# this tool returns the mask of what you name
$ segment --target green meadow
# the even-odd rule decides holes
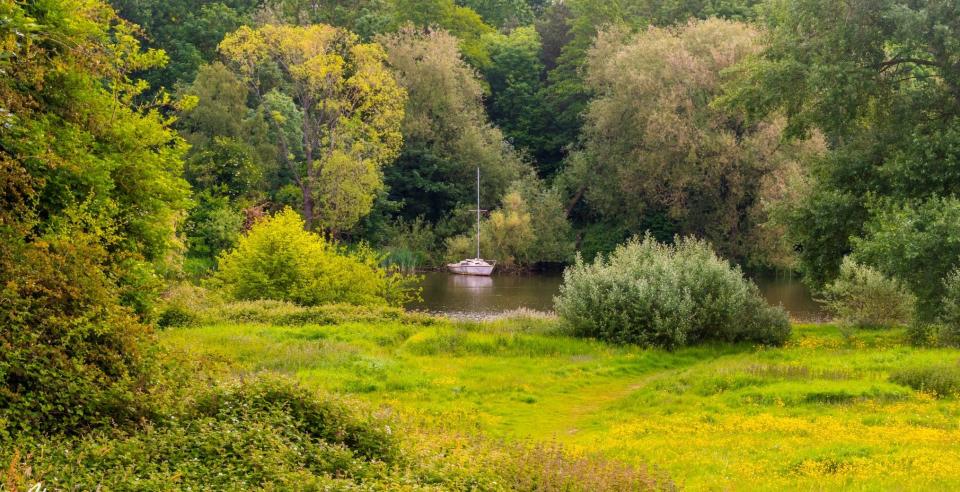
[[[831,325],[797,325],[784,348],[721,344],[667,351],[609,344],[565,336],[555,318],[534,315],[484,322],[463,322],[412,316],[391,320],[279,326],[259,323],[217,323],[169,329],[159,336],[165,348],[226,366],[233,377],[269,371],[293,376],[308,388],[339,395],[397,419],[399,426],[423,432],[483,436],[501,441],[556,444],[575,454],[595,455],[664,472],[680,487],[695,490],[827,490],[956,489],[960,484],[960,404],[947,394],[942,397],[890,382],[891,375],[906,368],[956,365],[960,350],[911,348],[902,330],[843,332]]]

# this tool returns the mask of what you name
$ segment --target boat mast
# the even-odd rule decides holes
[[[480,259],[480,222],[481,218],[480,201],[480,169],[481,168],[477,167],[477,219],[476,223],[477,231],[476,243],[477,249],[477,253],[476,258]]]

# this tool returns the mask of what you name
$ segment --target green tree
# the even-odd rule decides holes
[[[474,203],[475,169],[480,166],[483,177],[482,198],[484,203],[496,203],[514,180],[531,171],[505,140],[501,132],[489,123],[482,104],[483,89],[476,73],[460,57],[457,39],[450,34],[439,30],[422,31],[408,26],[397,33],[377,38],[387,50],[390,65],[400,83],[409,94],[403,124],[404,147],[401,157],[387,175],[392,199],[403,202],[402,214],[410,221],[421,215],[431,221],[437,221],[457,207]]]
[[[0,2],[0,120],[0,347],[0,436],[78,433],[96,426],[133,426],[145,413],[145,394],[152,378],[146,345],[150,333],[141,320],[148,317],[163,274],[170,268],[170,254],[176,243],[173,231],[187,201],[187,184],[180,178],[185,144],[156,111],[136,109],[131,103],[147,87],[131,74],[163,64],[163,52],[143,51],[133,36],[134,27],[120,19],[105,3],[52,0],[41,2]]]
[[[818,0],[771,1],[763,10],[769,45],[759,56],[738,68],[737,82],[731,85],[723,102],[743,108],[755,119],[777,111],[787,115],[789,134],[800,137],[815,129],[824,133],[831,152],[813,165],[813,187],[789,214],[790,238],[799,246],[802,269],[813,283],[825,283],[837,275],[842,259],[853,250],[851,239],[877,237],[913,229],[912,223],[896,224],[889,210],[925,210],[939,206],[940,197],[952,195],[960,184],[960,118],[960,66],[955,62],[960,53],[956,32],[960,31],[960,5],[944,0],[859,2]],[[887,259],[871,253],[867,263],[918,287],[900,268],[885,268],[897,264],[914,269],[911,250],[891,248]],[[937,259],[944,264],[955,264],[958,258],[944,256]],[[933,301],[919,291],[921,306]],[[885,234],[877,229],[881,224],[890,230]],[[944,253],[952,249],[944,244]]]
[[[253,14],[260,5],[260,0],[111,0],[120,16],[141,26],[145,43],[150,47],[162,49],[169,55],[170,63],[152,69],[144,74],[153,88],[165,87],[171,89],[179,82],[188,83],[194,79],[199,67],[214,60],[217,54],[217,46],[226,34],[250,22]]]
[[[535,179],[525,179],[515,182],[501,200],[500,206],[481,222],[481,247],[484,257],[496,260],[502,269],[528,268],[540,263],[564,263],[574,258],[574,248],[570,227],[557,191],[544,188],[542,182]],[[447,259],[453,261],[475,256],[475,235],[470,233],[446,239]]]
[[[251,88],[253,95],[264,102],[266,94],[274,91],[284,94],[293,102],[300,117],[300,140],[294,142],[281,137],[277,143],[281,157],[302,192],[303,212],[308,228],[321,227],[334,233],[347,230],[370,211],[374,197],[382,184],[381,169],[395,158],[400,148],[402,139],[400,131],[405,95],[383,63],[387,55],[378,44],[359,43],[355,34],[325,24],[305,27],[267,25],[258,29],[243,27],[226,37],[220,47],[221,52]],[[277,110],[268,110],[270,122],[279,131],[288,118]],[[294,144],[301,148],[303,159],[294,161],[296,155],[289,150]]]
[[[505,35],[497,33],[484,36],[485,45],[491,59],[491,64],[483,69],[483,74],[490,87],[490,95],[486,101],[490,118],[504,133],[507,139],[519,149],[531,155],[536,163],[552,163],[550,156],[542,153],[543,149],[550,146],[551,136],[541,130],[549,117],[545,114],[542,87],[545,70],[540,58],[541,46],[539,34],[533,27],[520,27]],[[555,168],[538,165],[541,176],[554,175]]]
[[[596,98],[589,104],[584,132],[583,169],[575,169],[588,205],[604,219],[622,223],[627,229],[640,234],[648,225],[647,216],[664,216],[675,226],[671,232],[707,238],[728,258],[762,260],[766,252],[757,248],[774,242],[758,240],[763,230],[759,226],[766,221],[765,202],[776,202],[786,191],[775,184],[792,176],[803,175],[800,162],[818,147],[815,141],[786,145],[781,142],[782,120],[774,117],[747,125],[741,113],[711,107],[710,102],[721,93],[722,71],[759,50],[758,32],[743,23],[715,19],[691,22],[682,28],[651,28],[633,37],[617,30],[602,33],[591,51],[586,79]]]
[[[456,37],[464,59],[476,67],[486,66],[490,63],[488,55],[483,46],[482,37],[486,34],[494,32],[493,28],[483,22],[479,14],[468,7],[458,5],[452,0],[394,0],[395,10],[395,28],[400,28],[409,23],[420,29],[429,29],[437,27],[449,32]]]
[[[525,0],[461,0],[460,3],[478,13],[485,22],[500,29],[512,29],[517,27],[530,25],[534,19],[534,8]]]

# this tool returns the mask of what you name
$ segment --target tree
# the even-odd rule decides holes
[[[150,333],[146,324],[163,275],[171,268],[170,256],[177,244],[174,231],[187,201],[187,184],[180,178],[185,145],[157,111],[137,109],[131,102],[147,88],[131,74],[163,64],[163,52],[142,50],[132,34],[135,29],[101,1],[76,2],[53,0],[41,2],[0,2],[0,39],[4,39],[0,64],[0,348],[0,436],[74,434],[98,426],[131,427],[145,415],[145,393],[153,380],[147,348]]]
[[[783,190],[767,182],[784,179],[784,174],[794,174],[804,156],[817,149],[814,141],[784,146],[781,142],[782,119],[772,118],[747,124],[738,112],[714,108],[709,104],[720,92],[723,71],[759,50],[758,32],[745,24],[714,19],[694,22],[678,29],[651,28],[633,37],[618,30],[602,32],[590,54],[586,81],[597,96],[589,105],[584,132],[584,159],[589,171],[581,171],[587,204],[602,217],[620,222],[636,233],[643,232],[645,217],[662,215],[676,227],[672,232],[710,239],[725,256],[740,260],[757,259],[765,252],[755,250],[765,214],[758,212],[766,201],[775,201]],[[777,194],[764,197],[764,190]]]
[[[480,166],[483,177],[482,197],[484,203],[496,203],[513,181],[530,170],[504,139],[500,131],[488,122],[481,100],[483,90],[476,73],[460,57],[457,39],[447,32],[439,30],[423,30],[407,27],[397,33],[377,38],[387,51],[390,65],[400,83],[409,94],[403,124],[404,148],[396,166],[387,173],[392,199],[404,202],[402,213],[409,221],[421,216],[435,222],[456,208],[474,203],[474,171]]]
[[[462,0],[461,3],[479,14],[486,23],[501,29],[511,29],[531,24],[534,18],[534,10],[527,0]]]
[[[308,228],[319,227],[335,233],[348,229],[370,211],[376,191],[382,186],[381,169],[398,154],[402,140],[400,131],[405,95],[384,65],[386,54],[378,44],[359,43],[355,34],[327,25],[315,25],[304,27],[267,25],[258,29],[243,27],[227,36],[219,48],[233,68],[248,84],[278,133],[286,119],[282,113],[269,105],[267,95],[273,92],[283,94],[293,102],[300,117],[300,142],[279,138],[280,160],[284,161],[302,192],[304,217]],[[290,148],[295,145],[301,146],[303,161],[294,161],[295,155]]]
[[[543,183],[535,179],[525,179],[515,182],[501,200],[500,207],[493,211],[481,223],[481,248],[484,252],[484,256],[496,260],[503,269],[528,268],[540,263],[561,263],[571,260],[574,254],[570,228],[557,192],[543,187]],[[449,260],[455,261],[475,254],[475,235],[469,233],[449,238],[446,242],[447,251],[446,255]]]
[[[252,15],[261,4],[261,0],[111,0],[120,16],[140,25],[145,44],[154,48],[163,49],[169,56],[171,62],[163,66],[155,67],[145,73],[146,78],[154,89],[164,87],[172,89],[179,83],[188,83],[193,80],[201,66],[214,60],[217,54],[217,46],[226,34],[250,22]]]
[[[541,46],[539,34],[533,27],[522,27],[514,30],[509,35],[491,34],[484,37],[486,49],[491,59],[491,64],[483,70],[484,76],[490,87],[490,95],[487,99],[487,107],[491,119],[504,133],[509,141],[519,149],[531,155],[537,163],[541,176],[552,176],[556,169],[548,165],[554,161],[549,156],[543,154],[543,149],[550,146],[551,136],[542,130],[545,122],[549,117],[544,110],[542,86],[545,70],[540,58]]]
[[[810,281],[819,285],[836,278],[842,259],[853,250],[852,239],[884,236],[876,227],[890,227],[890,235],[913,228],[909,223],[896,225],[894,218],[910,216],[889,210],[922,210],[939,206],[937,200],[955,193],[960,182],[960,66],[955,62],[960,54],[956,33],[960,31],[960,6],[947,0],[895,1],[776,0],[764,7],[762,18],[768,30],[768,47],[757,57],[741,66],[722,103],[745,109],[754,120],[776,111],[787,115],[789,135],[802,136],[815,129],[824,133],[830,150],[824,158],[814,162],[812,188],[789,214],[789,236],[799,247],[802,270]],[[904,272],[886,267],[893,264],[914,265],[912,251],[889,249],[890,254],[899,255],[880,260],[874,253],[864,258],[868,264],[917,287]],[[938,257],[943,264],[956,264],[956,257]],[[922,305],[936,300],[924,298],[924,292],[916,292]],[[945,244],[942,251],[953,251]]]
[[[457,4],[452,0],[394,0],[395,10],[395,30],[409,24],[421,29],[434,28],[441,28],[449,32],[459,40],[458,44],[464,58],[475,67],[482,67],[489,64],[489,58],[483,47],[482,38],[485,34],[494,32],[493,28],[483,22],[480,16],[474,10]]]
[[[366,248],[359,248],[356,252],[348,253],[316,233],[305,230],[303,221],[293,209],[288,208],[258,222],[238,241],[236,248],[219,255],[219,267],[211,282],[229,298],[243,300],[271,299],[288,301],[307,306],[331,303],[346,303],[358,305],[386,305],[401,306],[410,299],[416,278],[395,274],[379,266],[381,258]]]

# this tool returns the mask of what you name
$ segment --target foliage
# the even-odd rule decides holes
[[[188,284],[180,284],[172,287],[165,293],[158,326],[166,327],[195,327],[205,324],[228,323],[258,323],[282,326],[315,325],[337,325],[353,322],[396,322],[414,324],[432,324],[436,320],[428,315],[406,311],[402,308],[382,305],[362,306],[347,304],[332,304],[313,306],[302,306],[286,301],[266,300],[244,301],[227,301],[208,289]]]
[[[222,254],[218,259],[218,268],[213,277],[213,284],[228,298],[238,300],[270,299],[288,301],[307,306],[331,303],[346,303],[360,305],[401,305],[410,298],[414,279],[379,267],[380,257],[367,248],[362,247],[353,252],[348,252],[315,233],[305,230],[303,221],[296,212],[288,208],[271,217],[256,223],[239,241],[236,248]]]
[[[114,279],[122,265],[112,264],[109,253],[89,234],[75,230],[65,236],[46,236],[43,241],[28,243],[4,231],[0,238],[0,306],[0,429],[0,439],[8,435],[77,434],[98,426],[131,426],[148,410],[142,398],[150,383],[149,331],[128,308],[120,306],[118,301],[122,294]]]
[[[434,266],[433,261],[437,247],[437,238],[433,226],[418,216],[417,218],[408,222],[401,218],[396,220],[387,227],[382,248],[387,254],[387,262],[408,271],[413,270],[420,266]]]
[[[785,311],[767,305],[755,284],[744,278],[740,270],[718,257],[706,242],[689,238],[677,238],[675,245],[664,245],[648,235],[642,239],[634,239],[619,247],[608,257],[600,257],[590,265],[579,259],[565,271],[560,293],[555,300],[556,310],[578,336],[596,338],[613,342],[672,348],[715,340],[731,342],[747,341],[775,345],[783,344],[791,333]]]
[[[405,147],[396,165],[388,171],[387,182],[391,190],[391,199],[403,202],[401,214],[410,221],[421,215],[428,221],[435,222],[461,205],[472,204],[475,199],[475,173],[478,166],[483,175],[482,199],[483,203],[495,203],[512,183],[529,169],[518,157],[497,128],[490,126],[481,101],[483,90],[477,75],[460,57],[456,38],[442,30],[421,31],[408,26],[397,33],[377,38],[387,51],[389,62],[400,84],[409,93],[403,125]]]
[[[283,135],[283,125],[290,118],[270,105],[265,95],[278,93],[288,97],[300,118],[299,139],[278,138],[279,161],[285,163],[302,191],[304,216],[309,229],[317,226],[334,233],[348,229],[369,212],[377,192],[382,185],[381,169],[396,157],[402,142],[400,128],[406,96],[384,65],[386,54],[378,44],[358,42],[357,36],[343,29],[321,24],[304,27],[269,25],[256,29],[242,27],[225,38],[219,48],[235,72],[249,84],[252,94],[257,98],[276,133]],[[293,162],[291,149],[295,144],[302,153],[302,161]]]
[[[216,196],[207,189],[202,191],[195,198],[195,205],[190,209],[181,231],[186,235],[188,249],[186,253],[185,264],[186,273],[193,278],[201,277],[215,266],[215,260],[220,253],[233,248],[236,244],[243,228],[245,217],[225,196]]]
[[[960,269],[955,269],[946,276],[943,281],[944,294],[941,301],[940,313],[938,320],[941,327],[938,337],[941,344],[955,347],[960,345]]]
[[[480,225],[481,248],[483,256],[498,261],[501,269],[508,270],[519,267],[527,267],[546,262],[561,263],[569,260],[573,255],[570,227],[555,191],[543,189],[540,181],[517,181],[504,197],[500,207],[492,212]],[[447,260],[454,261],[475,256],[475,234],[466,234],[447,239]]]
[[[121,490],[169,490],[173,488],[252,490],[274,487],[347,487],[382,472],[398,455],[397,443],[384,423],[360,416],[356,410],[332,399],[324,399],[281,378],[262,377],[253,380],[192,390],[189,402],[180,408],[171,408],[169,418],[155,423],[136,433],[99,433],[85,439],[70,440],[42,447],[36,443],[25,444],[22,466],[27,469],[32,483],[39,482],[50,488],[93,490],[106,484]],[[20,465],[20,456],[13,455],[13,464]]]
[[[3,2],[0,6],[2,50],[0,64],[0,236],[0,437],[78,434],[100,426],[130,427],[149,412],[143,396],[151,385],[149,330],[142,322],[152,317],[153,302],[161,286],[161,276],[171,271],[175,226],[187,197],[186,184],[180,177],[184,144],[156,111],[136,109],[131,102],[147,87],[130,74],[164,63],[162,52],[142,51],[132,35],[133,28],[100,1],[91,1],[78,8],[75,2],[53,0],[42,2]]]
[[[960,367],[953,365],[952,366],[924,367],[902,369],[891,374],[890,378],[892,382],[910,387],[918,391],[930,393],[941,398],[960,396]]]
[[[905,325],[912,322],[916,300],[911,292],[897,280],[888,277],[874,269],[857,263],[852,258],[845,258],[841,265],[838,277],[824,288],[823,297],[828,309],[844,324],[860,328],[886,328]]]
[[[541,176],[552,176],[557,170],[556,163],[543,151],[553,144],[551,135],[542,128],[550,118],[546,111],[542,83],[546,68],[541,60],[541,42],[539,33],[532,27],[520,27],[507,34],[489,34],[483,38],[492,63],[483,69],[483,75],[490,87],[490,96],[486,99],[487,107],[491,120],[503,131],[505,136],[516,148],[530,154],[537,166]]]
[[[116,8],[120,16],[143,27],[141,36],[148,47],[165,50],[172,63],[148,71],[145,76],[152,87],[173,89],[178,83],[188,83],[193,80],[200,66],[215,59],[218,44],[226,34],[251,21],[252,14],[264,2],[257,0],[111,0],[111,4]]]
[[[932,199],[915,204],[878,206],[864,226],[864,231],[861,236],[852,239],[854,260],[873,266],[885,274],[901,280],[918,298],[918,315],[922,321],[931,321],[940,313],[941,300],[945,293],[943,280],[960,262],[960,200],[954,198]]]
[[[577,187],[583,190],[588,205],[604,221],[622,222],[629,231],[641,232],[643,218],[663,214],[676,225],[675,233],[692,234],[709,239],[725,255],[741,262],[748,258],[776,258],[779,242],[764,238],[768,204],[782,200],[791,191],[781,184],[792,176],[803,175],[803,162],[818,150],[818,141],[785,144],[781,139],[783,119],[773,118],[748,124],[740,113],[713,107],[709,103],[720,93],[723,71],[760,50],[758,31],[744,24],[714,19],[686,24],[678,28],[651,28],[631,38],[618,31],[603,31],[589,54],[587,83],[597,97],[589,103],[584,131],[584,159],[590,171],[581,173]],[[764,245],[774,251],[759,250]]]
[[[396,27],[400,27],[402,32],[404,25],[411,24],[418,29],[430,29],[435,26],[450,33],[455,36],[454,40],[466,60],[476,67],[482,67],[489,63],[489,59],[482,42],[483,35],[495,31],[492,27],[484,23],[480,15],[468,7],[462,6],[452,0],[394,0],[395,17]]]
[[[906,3],[893,0],[874,2],[835,2],[827,0],[775,0],[764,5],[762,19],[767,29],[767,46],[760,55],[738,67],[723,102],[745,109],[755,119],[773,113],[786,114],[788,135],[807,135],[813,128],[824,133],[830,152],[813,169],[813,187],[791,216],[789,232],[793,242],[799,246],[802,270],[813,283],[824,284],[836,276],[842,260],[854,247],[851,241],[864,236],[866,224],[872,224],[869,235],[878,235],[876,228],[904,212],[887,212],[891,209],[929,210],[945,203],[937,199],[954,193],[958,184],[957,159],[957,119],[960,115],[955,36],[960,18],[957,4],[938,0]],[[876,264],[864,261],[906,282],[920,298],[920,315],[930,317],[931,290],[938,290],[942,276],[958,261],[955,256],[939,256],[946,269],[937,268],[923,285],[916,279],[922,269],[909,256],[887,257]],[[890,267],[900,263],[910,276]],[[945,243],[943,252],[953,247]]]

